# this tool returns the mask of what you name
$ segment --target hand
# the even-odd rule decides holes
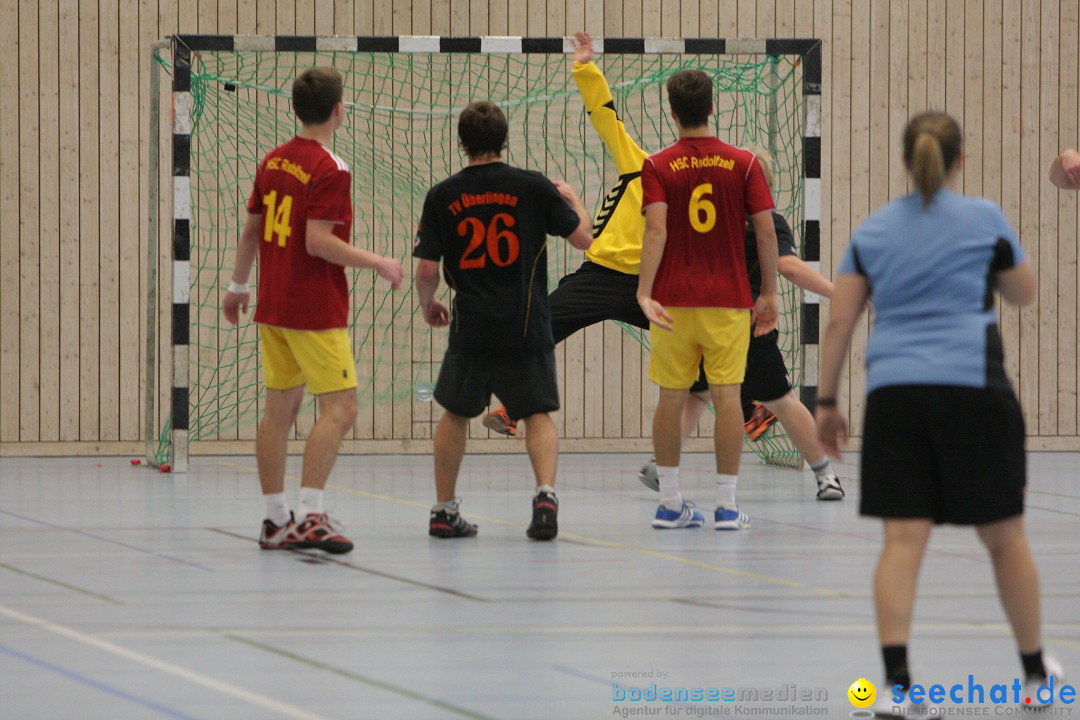
[[[398,260],[391,258],[384,258],[377,269],[378,274],[383,278],[390,282],[393,290],[397,290],[400,286],[403,278],[403,269],[401,264]]]
[[[234,293],[226,291],[222,304],[223,313],[224,317],[231,325],[236,326],[239,322],[239,313],[241,309],[246,314],[248,310],[250,298],[250,292],[240,293]]]
[[[650,322],[661,328],[669,331],[673,330],[673,326],[674,320],[665,310],[661,304],[650,297],[639,297],[638,302],[644,313]]]
[[[753,335],[759,337],[769,333],[776,328],[778,313],[778,298],[776,294],[760,294],[751,311],[751,322],[754,328]]]
[[[578,205],[583,205],[579,195],[577,193],[568,183],[560,180],[553,180],[552,182],[561,197],[573,206]]]
[[[1061,154],[1061,165],[1068,179],[1072,189],[1076,189],[1080,188],[1080,153],[1075,150],[1067,150]]]
[[[591,61],[593,57],[592,37],[586,33],[578,31],[574,33],[574,53],[573,58],[575,62],[584,64]]]
[[[815,414],[815,420],[817,425],[818,439],[827,454],[841,461],[842,455],[839,446],[840,442],[845,442],[848,438],[848,433],[846,420],[837,408],[831,407],[817,407]]]
[[[449,311],[446,305],[436,300],[433,300],[428,306],[421,308],[425,321],[433,327],[446,327],[449,323]]]

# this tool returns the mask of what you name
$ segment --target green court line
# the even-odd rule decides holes
[[[1033,509],[1075,517],[1080,517],[1080,512],[1076,512],[1044,507],[1025,504],[1025,510]]]
[[[420,692],[401,687],[387,682],[339,668],[283,649],[230,633],[223,633],[224,637],[320,670],[326,671],[344,678],[352,680],[410,699],[422,702],[473,720],[496,720],[495,718],[431,697]]]
[[[114,598],[104,595],[73,585],[14,567],[5,563],[0,563],[0,568],[53,585],[81,594],[96,598],[109,603],[123,606],[123,602]]]

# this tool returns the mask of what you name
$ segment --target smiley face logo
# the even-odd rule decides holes
[[[860,708],[865,708],[871,705],[874,701],[876,697],[876,689],[874,685],[864,678],[860,678],[848,688],[848,697],[853,706]]]

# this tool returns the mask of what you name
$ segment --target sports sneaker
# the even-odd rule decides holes
[[[834,474],[830,474],[823,477],[816,477],[818,489],[816,496],[817,500],[822,501],[827,501],[840,500],[844,498],[845,494],[838,477]]]
[[[663,529],[692,528],[701,527],[704,523],[704,514],[691,505],[684,502],[680,510],[673,510],[662,504],[658,508],[652,523],[652,528]]]
[[[284,525],[278,526],[269,519],[264,519],[258,543],[260,548],[266,550],[276,550],[289,549],[294,546],[296,525],[293,513],[290,511],[289,518]]]
[[[762,404],[753,400],[753,409],[750,419],[746,421],[744,425],[746,434],[751,441],[758,441],[777,421],[776,416]]]
[[[737,508],[733,509],[718,506],[714,512],[714,528],[717,530],[738,530],[749,528],[750,524],[750,520],[748,516]]]
[[[557,522],[558,502],[556,494],[543,491],[536,494],[532,502],[533,514],[531,523],[526,533],[529,538],[537,540],[550,540],[556,537],[558,530]]]
[[[640,470],[638,477],[642,484],[651,490],[659,492],[659,484],[658,475],[656,467],[655,458],[651,458]]]
[[[517,435],[517,423],[507,415],[505,408],[500,407],[494,411],[486,414],[482,420],[482,424],[490,430],[504,435],[513,437]]]
[[[354,546],[350,540],[341,534],[331,521],[326,513],[309,514],[300,522],[296,524],[289,540],[291,547],[305,549],[318,549],[333,554],[342,554],[350,552]]]
[[[442,538],[469,537],[477,535],[478,531],[477,526],[465,520],[458,511],[452,514],[443,509],[432,509],[429,522],[429,535],[433,537]]]
[[[1043,676],[1034,675],[1027,677],[1023,689],[1023,693],[1020,697],[1022,706],[1033,710],[1046,708],[1053,704],[1054,699],[1047,686],[1049,677],[1054,678],[1054,688],[1060,688],[1064,679],[1063,669],[1059,661],[1054,656],[1043,652],[1043,662],[1047,675]]]

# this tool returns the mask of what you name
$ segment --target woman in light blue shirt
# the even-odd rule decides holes
[[[1025,478],[1024,429],[1020,408],[1004,370],[1002,345],[992,298],[996,289],[1007,302],[1027,305],[1036,295],[1035,274],[1000,208],[987,200],[962,196],[953,190],[963,161],[961,129],[953,118],[935,111],[912,118],[904,132],[903,157],[917,191],[878,209],[856,230],[839,268],[823,345],[817,416],[820,440],[829,453],[839,458],[839,442],[847,436],[846,420],[837,407],[836,389],[853,330],[868,298],[873,300],[876,320],[867,345],[867,397],[861,466],[861,513],[884,519],[884,544],[874,580],[875,603],[887,683],[879,693],[889,707],[884,714],[904,717],[907,705],[890,708],[895,686],[911,687],[906,656],[918,571],[934,523],[974,525],[993,561],[1000,597],[1017,641],[1026,678],[1037,685],[1059,670],[1042,654],[1038,578],[1022,521]]]

